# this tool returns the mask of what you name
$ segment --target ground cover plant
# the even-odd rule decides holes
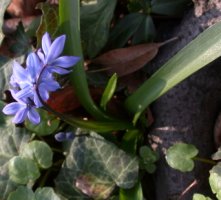
[[[152,184],[149,179],[147,187],[144,180],[145,174],[154,174],[159,156],[147,142],[148,129],[151,124],[151,117],[149,107],[153,102],[183,80],[205,66],[210,63],[221,55],[221,23],[217,23],[203,32],[167,62],[149,78],[138,83],[139,87],[134,88],[134,80],[135,72],[145,73],[144,66],[155,57],[162,46],[180,38],[173,38],[160,42],[154,42],[157,37],[157,17],[180,17],[187,7],[192,6],[191,1],[185,0],[178,1],[164,0],[130,0],[126,1],[90,0],[62,0],[37,3],[37,8],[41,10],[40,15],[32,19],[27,27],[24,15],[22,23],[16,24],[16,30],[11,30],[15,26],[7,28],[11,31],[8,38],[1,36],[2,47],[7,48],[7,53],[1,55],[0,80],[0,134],[0,199],[7,200],[31,199],[36,200],[95,199],[130,200],[154,199],[153,191],[143,192]],[[212,192],[220,199],[220,149],[213,156],[211,161],[197,157],[198,151],[194,144],[176,143],[168,149],[165,157],[168,163],[172,168],[185,172],[191,171],[194,167],[194,161],[198,160],[212,164],[209,180]],[[11,1],[3,0],[0,4],[1,24],[7,17],[4,12],[12,13]],[[193,200],[210,199],[202,194],[194,194]],[[132,83],[125,82],[125,78],[129,79]]]

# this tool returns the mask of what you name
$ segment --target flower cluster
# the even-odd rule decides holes
[[[55,136],[55,138],[58,142],[62,142],[72,140],[76,137],[75,136],[73,132],[60,132],[56,134],[55,134],[54,138]]]
[[[37,52],[33,52],[29,54],[26,60],[26,68],[24,68],[18,63],[14,60],[13,69],[13,73],[10,80],[10,84],[12,88],[10,91],[13,97],[16,101],[7,105],[3,108],[3,113],[7,115],[15,115],[13,119],[13,123],[22,123],[27,117],[33,124],[38,124],[40,121],[40,117],[36,109],[43,106],[40,100],[46,101],[48,100],[50,92],[55,91],[61,87],[54,77],[54,73],[61,74],[66,74],[70,72],[69,68],[76,64],[80,59],[79,57],[71,56],[60,56],[64,48],[65,41],[66,39],[65,35],[58,37],[52,42],[48,33],[44,33],[42,40],[42,49],[37,50]]]

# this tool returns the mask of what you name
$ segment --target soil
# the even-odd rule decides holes
[[[152,144],[159,152],[162,155],[157,167],[157,171],[155,175],[156,196],[156,200],[190,200],[195,192],[212,196],[208,182],[209,170],[212,166],[198,162],[192,172],[182,173],[170,168],[166,163],[164,153],[166,149],[176,142],[184,142],[194,144],[199,150],[199,157],[209,158],[216,149],[214,142],[214,134],[213,132],[215,121],[221,106],[221,59],[216,60],[181,83],[164,95],[153,104],[151,108],[155,121],[150,132],[150,140]],[[149,68],[149,73],[153,73],[164,63],[192,40],[204,30],[216,22],[221,21],[221,1],[217,0],[205,1],[201,0],[195,1],[195,8],[187,12],[180,23],[170,33],[170,37],[179,36],[179,40],[162,48],[160,52]]]

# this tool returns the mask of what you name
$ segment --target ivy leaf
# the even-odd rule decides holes
[[[35,192],[35,193],[30,189],[26,187],[22,186],[21,186],[15,190],[15,191],[10,194],[7,200],[61,200],[59,196],[56,194],[52,188],[48,187],[38,188]]]
[[[52,37],[56,37],[55,36],[58,30],[59,21],[58,10],[58,6],[54,4],[51,4],[47,2],[48,3],[39,3],[37,6],[37,8],[42,10],[43,16],[42,14],[40,25],[37,30],[36,34],[37,38],[37,46],[38,48],[41,44],[42,37],[45,32],[49,32]]]
[[[153,41],[156,35],[155,24],[154,26],[153,20],[151,16],[147,15],[142,21],[140,25],[134,35],[132,41],[133,44],[137,44],[151,42]]]
[[[88,3],[84,1],[81,2],[83,2],[81,8],[81,31],[83,43],[83,46],[86,51],[87,55],[91,58],[96,56],[104,46],[108,40],[110,23],[113,16],[113,14],[116,4],[116,0],[98,0],[93,3]]]
[[[31,134],[27,134],[26,130],[21,128],[16,128],[11,122],[11,118],[6,116],[1,112],[0,113],[0,131],[1,135],[0,140],[0,199],[5,200],[8,196],[10,192],[15,190],[17,186],[18,185],[9,179],[8,168],[8,164],[11,158],[18,155],[20,150],[23,146],[25,144],[30,140]],[[4,104],[1,100],[0,103],[0,109],[1,111],[4,105]]]
[[[136,157],[128,155],[123,151],[119,149],[113,144],[105,140],[105,139],[94,132],[90,132],[90,137],[76,137],[72,144],[68,155],[59,175],[56,180],[57,187],[61,194],[72,200],[71,194],[76,193],[78,190],[92,198],[99,199],[104,199],[108,198],[110,194],[113,190],[115,186],[115,184],[120,187],[126,189],[132,188],[138,180],[138,162]],[[81,195],[80,199],[84,199]]]
[[[60,122],[54,115],[50,114],[47,111],[40,109],[38,111],[40,115],[41,119],[41,122],[39,124],[35,125],[28,120],[25,121],[25,125],[27,129],[33,132],[37,135],[40,136],[44,136],[49,135],[55,132],[58,127]]]
[[[196,193],[195,195],[194,193],[193,200],[212,200],[212,199],[201,194]]]
[[[9,50],[13,53],[14,57],[19,56],[20,56],[27,53],[30,49],[31,50],[30,38],[29,37],[26,33],[22,24],[23,23],[19,23],[17,29],[11,36],[13,42],[11,46],[10,45]]]
[[[151,3],[151,9],[152,13],[161,14],[161,15],[178,16],[182,15],[185,10],[185,6],[186,8],[190,2],[189,0],[175,0],[177,1],[171,0],[153,0]]]
[[[22,149],[20,155],[21,156],[27,158],[29,158],[33,160],[37,163],[40,168],[46,169],[50,167],[52,165],[52,161],[53,153],[49,145],[46,143],[42,141],[37,141],[37,140],[26,144]]]
[[[213,193],[217,195],[215,196],[219,199],[221,199],[221,183],[220,185],[221,181],[221,162],[220,162],[216,165],[210,170],[209,183]]]
[[[5,62],[0,68],[0,78],[1,76],[0,81],[0,99],[3,99],[4,95],[3,97],[4,91],[9,89],[9,82],[12,72],[13,61],[12,59],[11,60],[7,60],[3,61]],[[16,57],[16,61],[20,63],[22,63],[24,60],[24,56],[22,56],[17,58]]]
[[[38,188],[35,192],[35,199],[38,200],[61,200],[59,196],[55,193],[53,189],[49,187],[45,187],[41,188]]]
[[[36,179],[40,177],[40,172],[37,165],[36,166],[36,162],[29,158],[19,157],[21,156],[16,156],[9,160],[9,173],[10,179],[19,184],[24,184],[33,183]]]
[[[215,160],[221,160],[221,147],[219,147],[217,151],[218,152],[216,152],[212,155],[212,159]]]
[[[159,159],[159,155],[149,147],[147,146],[142,146],[139,151],[140,157],[141,157],[141,161],[140,163],[142,168],[143,168],[149,173],[153,173],[156,169],[155,162]]]
[[[107,46],[111,49],[122,48],[135,33],[146,18],[146,15],[145,15],[141,13],[133,13],[126,15],[124,18],[119,21],[110,33],[110,35]],[[124,27],[123,29],[121,28]]]
[[[1,44],[4,37],[4,35],[2,31],[3,22],[4,20],[4,16],[6,9],[11,1],[12,0],[1,0],[0,3],[0,44]]]
[[[166,155],[166,160],[170,167],[174,168],[183,172],[187,172],[191,171],[194,167],[194,163],[192,159],[198,154],[198,150],[197,149],[194,145],[182,143],[179,143],[175,144],[168,149]]]
[[[17,189],[11,193],[10,194],[7,200],[25,200],[23,199],[30,200],[36,200],[34,194],[32,190],[26,187],[22,186],[18,187]]]

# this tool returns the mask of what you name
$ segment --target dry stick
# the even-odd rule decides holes
[[[178,199],[178,200],[182,200],[186,193],[189,192],[190,192],[190,190],[198,184],[198,181],[195,179],[186,189],[182,192]]]

